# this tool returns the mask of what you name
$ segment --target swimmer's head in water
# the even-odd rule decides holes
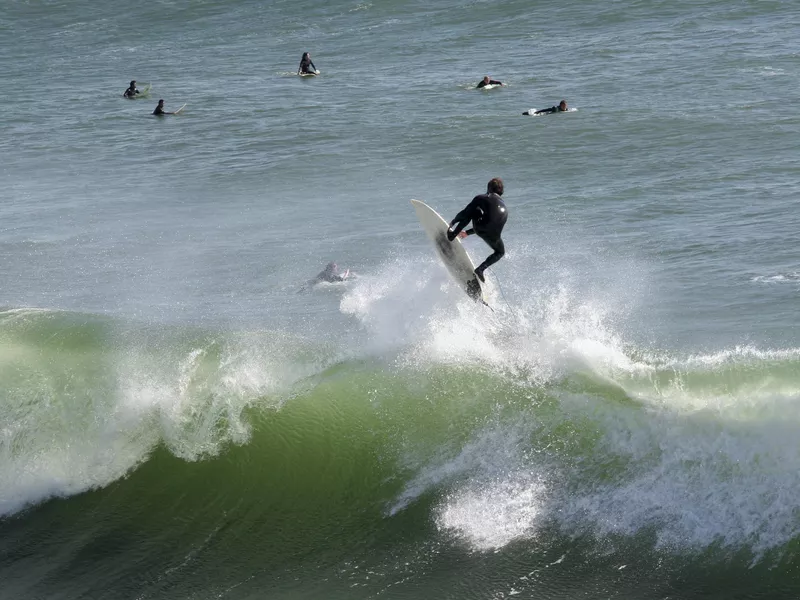
[[[334,273],[338,271],[338,267],[336,263],[334,262],[330,262],[326,265],[325,269],[325,273]]]
[[[163,99],[159,99],[158,104],[160,106],[162,106],[164,104],[164,100]]]
[[[566,111],[567,109],[567,103],[565,100],[561,100],[561,101],[559,105],[559,109],[562,111]]]
[[[490,82],[490,78],[488,75],[484,77],[483,80],[484,83],[487,84]]]
[[[130,87],[135,87],[136,82],[135,80],[131,80],[130,85]]]
[[[487,193],[495,193],[502,196],[504,190],[503,181],[499,178],[493,178],[488,182],[487,189]]]

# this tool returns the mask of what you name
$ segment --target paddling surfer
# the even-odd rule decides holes
[[[474,233],[487,243],[494,252],[475,269],[475,274],[481,282],[485,281],[483,272],[490,266],[499,261],[505,254],[504,244],[501,237],[502,231],[506,223],[508,215],[506,206],[501,198],[504,188],[502,180],[498,178],[494,178],[488,182],[486,194],[478,195],[460,212],[456,216],[450,224],[447,234],[448,240],[452,242],[457,237],[464,238]],[[472,220],[473,228],[462,232],[462,229]]]
[[[523,111],[523,115],[529,115],[529,116],[541,114],[550,114],[560,112],[568,112],[567,102],[562,99],[558,106],[554,106],[549,108],[542,109],[533,111],[531,110],[524,112]]]
[[[477,84],[477,89],[483,88],[489,85],[496,85],[503,86],[504,84],[497,80],[490,79],[488,75],[483,78],[483,80]]]
[[[318,274],[310,283],[312,284],[316,283],[325,282],[332,283],[345,281],[349,274],[349,268],[344,274],[340,273],[338,266],[335,262],[329,262],[323,271]]]

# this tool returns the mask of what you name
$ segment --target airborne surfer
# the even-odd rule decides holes
[[[129,88],[123,93],[123,97],[131,99],[136,98],[134,97],[141,92],[136,88],[136,81],[132,80],[130,83]]]
[[[485,269],[499,261],[505,254],[504,244],[501,238],[501,233],[507,220],[507,209],[501,197],[504,190],[503,181],[498,178],[494,178],[488,182],[486,194],[478,195],[460,212],[456,216],[450,224],[447,234],[448,240],[452,242],[457,237],[464,238],[474,233],[486,242],[493,251],[474,271],[481,282],[485,281],[483,273]],[[471,220],[474,228],[461,231]]]
[[[490,79],[488,75],[483,78],[483,80],[477,84],[477,89],[483,88],[489,85],[497,85],[502,86],[506,85],[497,80]]]
[[[319,73],[311,59],[309,52],[304,52],[302,56],[298,71],[298,75],[303,74],[315,74],[315,75]]]

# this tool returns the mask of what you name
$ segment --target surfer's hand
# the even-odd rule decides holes
[[[458,237],[462,239],[468,237],[468,234],[464,231],[463,231],[458,234]]]

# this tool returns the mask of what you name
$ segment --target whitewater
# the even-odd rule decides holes
[[[556,2],[345,2],[165,1],[154,4],[10,1],[0,17],[0,133],[0,598],[796,598],[800,495],[800,337],[797,326],[797,118],[791,109],[797,88],[797,23],[790,3],[643,2],[596,5]],[[419,197],[451,220],[495,176],[505,180],[506,257],[489,270],[489,310],[470,301],[438,262],[408,200]],[[343,283],[309,283],[330,260],[355,275]],[[552,106],[563,98],[577,111],[528,118],[521,111]],[[297,63],[308,50],[321,75],[297,78]],[[132,78],[150,93],[134,102],[120,97]],[[157,119],[150,114],[159,98],[182,115]],[[464,241],[476,263],[490,252],[480,239]],[[491,90],[474,89],[484,74],[507,84]]]

